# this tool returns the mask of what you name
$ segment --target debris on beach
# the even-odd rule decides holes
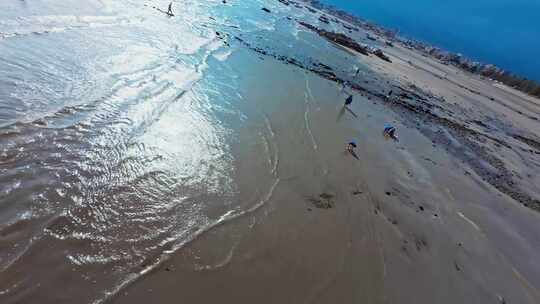
[[[384,54],[382,50],[378,49],[374,51],[373,54],[382,59],[390,63],[392,63],[391,59],[386,55]]]
[[[360,45],[353,39],[341,33],[330,32],[316,27],[310,24],[300,21],[299,24],[315,32],[322,37],[335,43],[352,49],[364,55],[369,56],[369,53],[366,47]]]
[[[310,202],[317,208],[322,209],[329,209],[334,207],[335,203],[333,200],[334,196],[334,195],[329,193],[323,192],[317,197],[309,197],[308,200]]]
[[[329,24],[329,21],[327,17],[323,15],[321,15],[318,20],[324,23]]]

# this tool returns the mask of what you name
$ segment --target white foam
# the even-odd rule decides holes
[[[232,53],[232,51],[230,50],[224,50],[226,51],[217,52],[213,54],[214,58],[215,58],[219,61],[223,62],[227,60]]]
[[[262,199],[247,210],[230,210],[214,221],[204,227],[202,227],[196,231],[187,238],[181,238],[181,236],[176,236],[168,238],[169,242],[174,242],[180,239],[184,240],[175,245],[169,250],[164,251],[155,263],[138,272],[129,274],[126,278],[110,291],[106,291],[103,297],[92,302],[94,304],[99,304],[107,302],[109,299],[141,277],[150,272],[158,267],[164,262],[170,258],[173,253],[179,250],[197,239],[202,235],[225,223],[239,218],[252,213],[264,206],[272,197],[275,190],[281,179],[276,178],[266,194]],[[180,233],[185,235],[185,232]]]

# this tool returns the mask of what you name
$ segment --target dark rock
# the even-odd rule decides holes
[[[526,144],[530,147],[540,150],[540,142],[536,140],[530,138],[517,134],[511,134],[511,136],[515,139],[520,141]]]
[[[34,121],[33,122],[34,125],[39,126],[47,126],[47,122],[42,118],[41,118],[39,119],[38,119]]]
[[[458,266],[457,262],[454,261],[454,265],[456,270],[459,271],[461,271],[461,269],[459,265]]]
[[[310,24],[300,21],[299,24],[315,32],[326,39],[342,46],[350,48],[364,55],[369,56],[369,53],[366,47],[364,47],[359,44],[353,39],[341,33],[330,32],[316,27]]]
[[[262,10],[268,13],[272,13],[271,12],[268,8],[264,7],[263,6]]]
[[[378,49],[374,52],[374,56],[375,55],[380,58],[386,61],[391,63],[392,62],[389,57],[382,52],[382,50]]]
[[[324,199],[330,199],[334,197],[332,194],[326,193],[324,192],[319,195],[319,196]]]
[[[345,28],[350,31],[353,31],[358,32],[359,30],[358,28],[347,26],[346,24],[342,24],[344,28]]]
[[[319,22],[320,21],[324,23],[329,24],[329,21],[327,17],[323,15],[322,14],[319,18]]]

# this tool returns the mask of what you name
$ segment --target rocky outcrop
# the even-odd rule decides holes
[[[328,18],[323,15],[322,14],[319,18],[319,22],[320,21],[324,23],[329,24],[329,22]]]
[[[383,60],[384,60],[391,63],[392,62],[389,57],[382,52],[382,50],[378,49],[373,52],[374,56],[375,55]]]
[[[299,24],[315,32],[322,37],[328,40],[340,45],[354,50],[364,55],[369,56],[369,53],[367,48],[359,44],[353,39],[341,33],[330,32],[316,27],[310,24],[300,21]]]

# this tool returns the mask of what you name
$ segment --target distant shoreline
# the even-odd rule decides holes
[[[362,18],[340,9],[336,9],[317,0],[299,0],[322,11],[355,25],[374,32],[393,42],[402,44],[405,47],[417,50],[426,56],[430,56],[444,64],[454,65],[464,71],[479,75],[497,83],[501,83],[532,96],[540,98],[540,83],[534,80],[518,75],[503,69],[493,64],[474,61],[461,54],[447,51],[425,42],[400,36],[396,31],[387,29],[377,24],[363,20]]]

